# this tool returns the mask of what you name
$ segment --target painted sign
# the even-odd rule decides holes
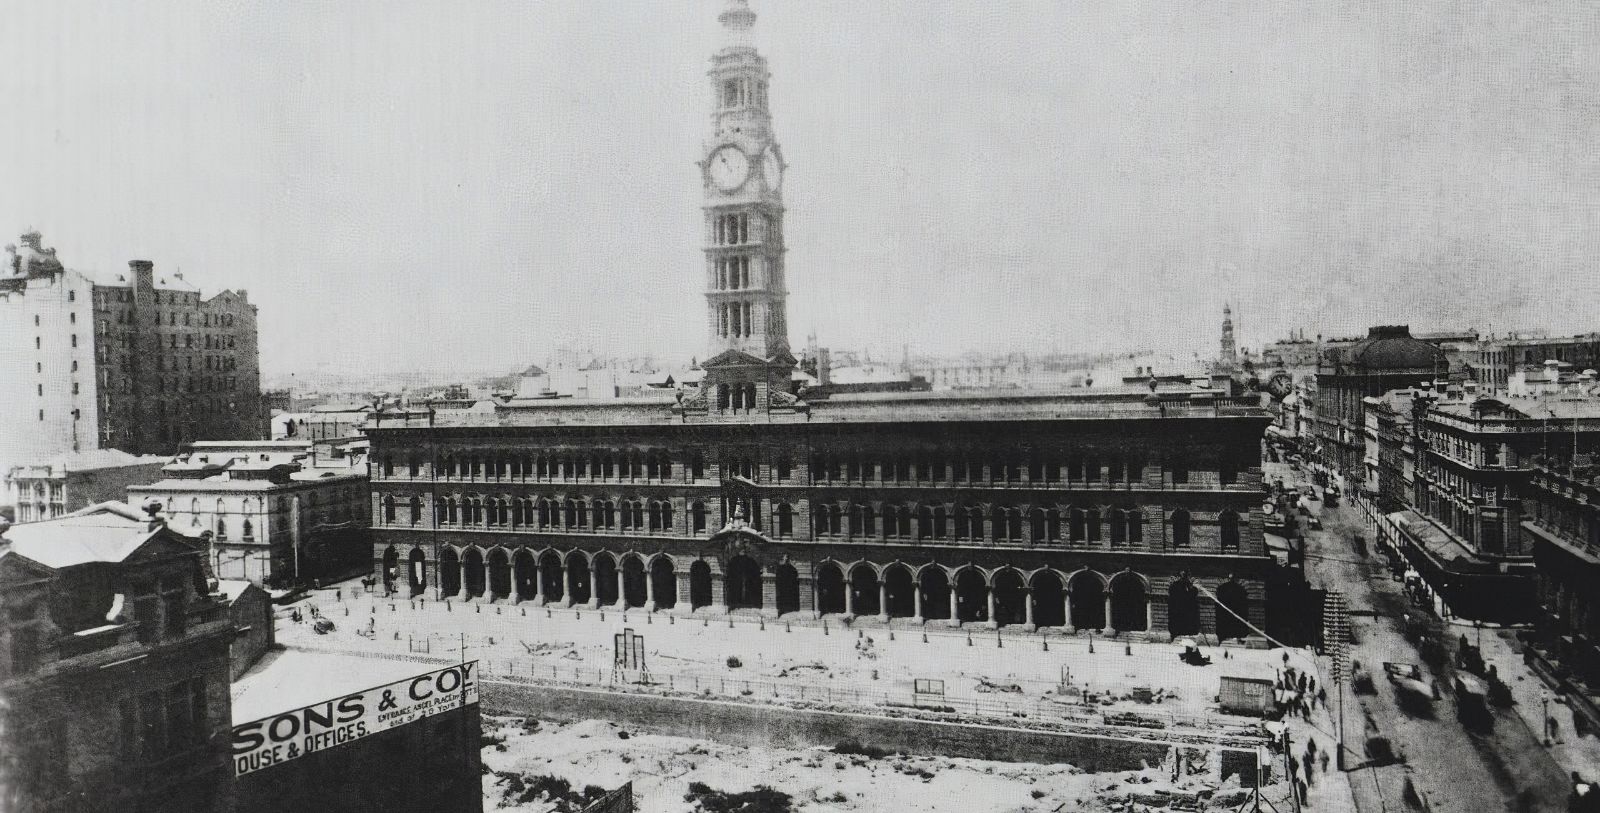
[[[309,754],[342,745],[440,713],[478,703],[478,679],[475,660],[377,687],[234,726],[232,754],[237,777]]]

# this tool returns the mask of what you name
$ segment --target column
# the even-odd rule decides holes
[[[624,576],[624,567],[618,566],[615,572],[616,593],[617,601],[616,606],[620,609],[626,609],[628,605],[625,591]]]
[[[997,629],[999,626],[996,614],[996,605],[995,592],[992,586],[987,586],[986,591],[987,621],[985,625],[991,629]]]
[[[1104,598],[1104,629],[1113,629],[1111,610],[1112,610],[1112,600],[1110,592],[1108,588]]]
[[[1064,616],[1064,625],[1066,629],[1070,630],[1074,629],[1071,598],[1071,591],[1069,589],[1063,592]]]
[[[845,616],[850,617],[854,617],[853,583],[847,576],[843,585],[843,589],[845,604]]]
[[[458,591],[455,596],[456,599],[464,601],[468,599],[467,584],[467,570],[465,557],[463,554],[456,567],[458,578]]]
[[[762,587],[762,601],[761,616],[768,618],[776,618],[779,614],[776,591],[776,574],[765,572],[761,575]]]
[[[949,616],[948,625],[952,627],[959,627],[961,623],[959,616],[956,585],[952,583],[948,592]]]
[[[1025,615],[1024,622],[1024,628],[1028,631],[1034,631],[1036,627],[1034,619],[1034,603],[1030,587],[1025,586],[1022,593],[1024,604]]]
[[[1147,632],[1154,629],[1153,618],[1153,602],[1148,595],[1146,595],[1145,604],[1146,623],[1145,628]]]
[[[801,575],[798,580],[798,595],[800,607],[800,612],[808,615],[813,618],[817,618],[815,594],[815,581],[808,575]]]
[[[588,563],[588,580],[590,595],[589,599],[584,606],[593,610],[599,606],[599,586],[597,582],[597,577],[595,565],[595,559],[591,556]]]
[[[920,583],[916,583],[913,587],[914,610],[913,623],[920,625],[924,623],[923,612],[923,600],[922,591]]]
[[[656,603],[653,574],[648,566],[645,570],[646,603],[644,608],[646,612],[654,612],[656,608]]]
[[[537,607],[545,604],[546,598],[544,591],[544,579],[542,578],[541,567],[536,559],[533,570],[533,579],[535,587],[534,601]]]
[[[675,571],[677,586],[677,602],[673,612],[683,615],[691,614],[693,610],[691,599],[690,577],[687,571]]]
[[[711,574],[711,611],[724,614],[730,611],[726,602],[725,592],[726,588],[726,574],[715,570]]]

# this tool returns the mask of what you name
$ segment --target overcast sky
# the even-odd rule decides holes
[[[945,352],[1017,348],[1214,350],[1223,300],[1241,303],[1241,342],[1253,347],[1296,326],[1333,334],[1393,321],[1428,327],[1600,329],[1600,3],[1183,2],[1040,3],[757,0],[756,44],[771,62],[774,124],[786,156],[792,342],[814,329],[826,345]],[[205,291],[243,287],[260,307],[262,367],[270,374],[303,369],[507,368],[542,359],[559,342],[674,359],[704,354],[699,155],[709,124],[708,59],[719,43],[718,0],[526,0],[522,2],[35,2],[8,4],[0,38],[0,229],[39,228],[71,268],[115,272],[136,256],[182,272]]]

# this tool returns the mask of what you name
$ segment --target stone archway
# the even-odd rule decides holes
[[[891,617],[908,618],[915,616],[917,600],[916,587],[909,570],[904,564],[896,563],[885,569],[883,576],[887,605],[884,609],[886,614]]]
[[[488,591],[494,599],[505,599],[510,597],[512,590],[512,577],[509,557],[505,550],[499,547],[492,549],[488,557]]]
[[[611,555],[604,553],[595,554],[593,565],[594,581],[593,590],[598,606],[609,606],[617,604],[619,599],[617,587],[617,570],[615,562]]]
[[[774,570],[775,576],[775,599],[776,609],[779,615],[791,612],[797,612],[800,608],[800,588],[798,574],[795,568],[787,563],[779,564]]]
[[[453,548],[445,547],[439,551],[438,574],[438,581],[441,598],[448,598],[456,596],[460,591],[460,579],[461,573],[459,556]]]
[[[832,562],[826,562],[817,568],[815,579],[815,587],[817,594],[817,612],[824,614],[836,614],[845,612],[845,588],[843,575],[838,565]]]
[[[690,606],[691,610],[711,605],[713,594],[710,567],[704,560],[696,560],[690,566]]]
[[[725,566],[724,580],[725,600],[729,609],[759,609],[763,607],[762,583],[760,566],[750,557],[743,555],[735,555],[728,560]]]
[[[624,557],[622,567],[623,593],[622,599],[624,607],[644,607],[648,600],[649,590],[647,584],[647,575],[642,561],[636,556],[630,555]]]
[[[472,598],[482,597],[485,593],[486,583],[486,575],[483,555],[476,547],[467,548],[462,560],[463,578],[465,584],[467,597]]]
[[[651,581],[651,591],[654,595],[656,609],[668,610],[675,607],[677,600],[677,579],[673,564],[664,557],[657,557],[651,564],[649,570],[649,577]]]
[[[948,577],[942,568],[931,565],[923,568],[920,574],[919,585],[922,595],[922,604],[923,618],[931,620],[948,620],[950,616],[950,601],[951,589]]]
[[[587,604],[592,596],[592,587],[588,556],[580,551],[575,551],[568,555],[567,568],[567,594],[571,605]]]
[[[1142,632],[1148,630],[1148,599],[1143,580],[1136,574],[1127,571],[1114,577],[1111,584],[1112,615],[1109,626],[1120,632]]]
[[[1221,606],[1216,609],[1216,632],[1219,640],[1242,639],[1252,634],[1249,627],[1235,615],[1248,619],[1250,602],[1246,588],[1237,582],[1230,580],[1219,587],[1216,593],[1218,602]]]
[[[413,548],[409,557],[408,572],[408,578],[412,596],[420,596],[427,587],[427,565],[426,556],[420,548]]]
[[[393,546],[388,546],[383,554],[381,568],[382,581],[386,593],[392,593],[395,589],[398,574],[399,554]]]
[[[1027,611],[1024,602],[1028,599],[1021,575],[1011,568],[1003,568],[995,573],[992,580],[992,587],[995,611],[993,620],[999,626],[1015,625],[1025,623]]]
[[[869,564],[861,563],[851,569],[849,589],[851,597],[853,613],[858,616],[876,615],[880,613],[880,599],[878,579],[876,572]]]
[[[535,560],[531,552],[525,549],[520,549],[512,558],[513,579],[516,593],[520,600],[532,600],[537,593],[537,577]]]
[[[981,573],[974,568],[968,567],[963,569],[958,573],[955,583],[957,620],[963,623],[988,621],[987,603],[988,588]]]
[[[1107,625],[1105,601],[1105,591],[1099,576],[1089,571],[1081,571],[1074,575],[1069,583],[1072,625],[1076,629],[1104,629]]]
[[[539,559],[539,570],[538,577],[541,583],[543,596],[548,604],[562,601],[565,596],[565,589],[564,566],[559,556],[553,552],[547,552]]]
[[[1201,632],[1198,592],[1188,579],[1176,579],[1169,585],[1167,601],[1168,609],[1168,631],[1173,637],[1197,635]]]
[[[1034,604],[1034,619],[1036,627],[1062,627],[1066,626],[1065,615],[1065,593],[1063,584],[1059,575],[1053,571],[1047,570],[1035,574],[1032,581],[1033,588],[1031,598]]]

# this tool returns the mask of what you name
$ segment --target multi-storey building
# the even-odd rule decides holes
[[[163,467],[161,480],[128,488],[129,500],[142,503],[152,499],[161,502],[173,526],[210,541],[211,565],[220,578],[247,580],[273,587],[338,579],[366,569],[369,515],[367,509],[368,474],[364,441],[347,439],[343,442],[275,441],[190,443]]]
[[[243,291],[224,291],[206,299],[178,273],[158,275],[150,261],[133,260],[127,273],[99,281],[63,267],[52,249],[43,248],[38,232],[23,234],[21,247],[10,247],[9,268],[0,275],[0,423],[16,430],[0,433],[0,468],[47,459],[63,452],[113,448],[136,454],[171,453],[182,443],[202,437],[226,439],[260,438],[267,428],[260,404],[255,309]]]
[[[1416,456],[1410,507],[1389,515],[1399,547],[1436,595],[1446,612],[1466,618],[1499,621],[1529,621],[1534,613],[1534,564],[1530,539],[1523,533],[1525,514],[1521,501],[1530,489],[1537,467],[1564,468],[1600,448],[1600,398],[1547,397],[1503,400],[1466,393],[1441,400],[1419,396],[1413,414]]]
[[[1564,466],[1562,460],[1535,464],[1523,501],[1524,515],[1523,528],[1530,541],[1536,572],[1539,613],[1532,651],[1556,678],[1567,683],[1565,693],[1575,714],[1584,715],[1592,726],[1600,726],[1600,471],[1591,458]]]
[[[781,158],[770,119],[768,65],[749,42],[754,16],[742,0],[732,0],[721,16],[729,41],[712,59],[713,118],[701,168],[704,192],[707,324],[712,351],[697,389],[609,401],[516,398],[485,411],[375,413],[365,427],[373,447],[374,566],[390,590],[462,599],[644,607],[681,612],[839,613],[858,616],[1111,630],[1123,633],[1246,636],[1265,625],[1266,579],[1274,566],[1262,536],[1260,440],[1269,419],[1256,398],[1238,399],[1197,387],[1156,393],[1146,387],[1066,394],[1022,390],[847,392],[802,388],[787,338]]]
[[[17,522],[23,523],[55,518],[98,503],[124,499],[128,486],[156,479],[166,459],[158,456],[138,456],[111,449],[64,453],[41,463],[12,467],[5,475],[0,503],[15,506]]]
[[[1513,336],[1488,338],[1475,343],[1472,362],[1479,382],[1494,392],[1506,392],[1510,386],[1513,375],[1520,371],[1540,371],[1548,361],[1565,363],[1576,371],[1600,367],[1600,334],[1591,333],[1559,338],[1541,337],[1537,338]]]
[[[233,774],[230,756],[229,644],[236,632],[205,568],[203,545],[122,504],[108,502],[53,520],[8,527],[0,519],[0,698],[0,761],[0,809],[24,813],[156,810],[232,811]]]
[[[1359,478],[1363,475],[1365,410],[1364,399],[1435,380],[1447,372],[1445,353],[1435,345],[1412,337],[1407,326],[1379,326],[1370,329],[1367,338],[1346,347],[1328,350],[1323,356],[1316,375],[1313,433],[1322,461],[1336,473],[1348,477]]]

